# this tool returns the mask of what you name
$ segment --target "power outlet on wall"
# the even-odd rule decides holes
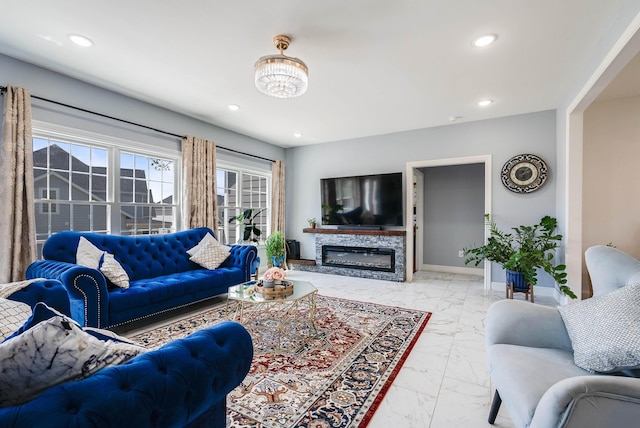
[[[458,254],[458,257],[462,258],[463,256],[464,258],[464,251],[462,250],[460,250]]]

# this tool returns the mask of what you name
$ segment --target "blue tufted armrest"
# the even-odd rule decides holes
[[[47,390],[33,400],[22,405],[0,409],[0,426],[25,428],[56,427],[193,427],[198,426],[225,427],[226,395],[242,382],[249,370],[253,355],[252,341],[244,327],[234,322],[225,322],[197,332],[183,339],[174,341],[157,350],[140,355],[122,365],[103,369],[84,380],[66,383]]]
[[[26,287],[13,293],[9,298],[13,300],[22,302],[34,307],[38,302],[42,302],[64,314],[70,316],[70,308],[69,297],[66,289],[60,281],[53,279],[45,279],[30,284]]]
[[[257,257],[257,248],[252,245],[228,245],[231,249],[229,256],[226,261],[222,265],[222,267],[241,267],[244,277],[244,282],[251,280],[252,266]]]
[[[68,294],[71,317],[83,326],[89,326],[101,328],[108,326],[108,294],[106,280],[100,271],[71,263],[49,260],[38,260],[30,265],[27,269],[26,274],[27,279],[40,278],[47,278],[59,280],[65,288]]]

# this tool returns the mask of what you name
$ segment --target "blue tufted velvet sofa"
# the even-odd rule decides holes
[[[0,408],[0,426],[8,428],[87,427],[226,427],[226,395],[242,382],[249,370],[253,355],[252,341],[247,331],[240,324],[233,322],[224,322],[215,326],[198,331],[183,339],[173,341],[156,350],[138,356],[121,365],[105,368],[83,380],[65,383],[48,389],[32,400],[19,406]]]
[[[61,281],[69,294],[71,317],[84,326],[103,328],[112,328],[207,299],[226,292],[229,286],[250,280],[252,265],[258,254],[254,246],[231,245],[230,255],[220,267],[214,270],[208,270],[191,261],[186,251],[198,244],[207,233],[214,235],[210,228],[197,228],[165,235],[126,236],[108,235],[67,231],[52,235],[45,243],[43,249],[43,259],[30,264],[26,272],[26,278],[52,278]],[[127,289],[115,287],[97,270],[75,264],[77,247],[81,235],[99,248],[113,254],[127,272],[131,286]]]
[[[22,302],[28,304],[33,308],[37,303],[42,302],[64,314],[70,317],[70,308],[68,295],[66,289],[59,280],[52,279],[42,279],[44,280],[34,282],[22,289],[15,292],[9,296],[9,299]]]

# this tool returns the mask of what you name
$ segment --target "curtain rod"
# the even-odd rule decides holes
[[[31,97],[42,101],[73,109],[105,118],[112,120],[121,122],[143,128],[167,135],[182,139],[184,136],[173,133],[152,127],[123,119],[75,106],[49,99],[33,95]],[[216,145],[216,148],[224,150],[242,155],[259,159],[271,162],[275,162],[274,160],[256,155],[225,147]],[[0,95],[4,95],[7,90],[7,86],[0,86]]]

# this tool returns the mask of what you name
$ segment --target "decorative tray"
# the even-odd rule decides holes
[[[267,288],[263,286],[263,281],[259,280],[255,288],[255,293],[262,297],[266,299],[272,299],[283,298],[292,295],[294,291],[294,286],[293,282],[283,280],[281,284],[277,284],[272,288]]]

